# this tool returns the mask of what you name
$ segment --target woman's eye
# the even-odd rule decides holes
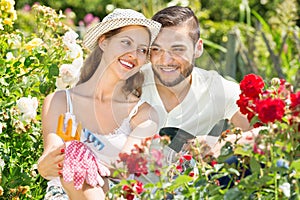
[[[146,48],[137,48],[137,52],[143,54],[147,54],[148,53],[148,49]]]
[[[131,45],[131,41],[129,40],[122,40],[121,43],[127,46],[130,46]]]

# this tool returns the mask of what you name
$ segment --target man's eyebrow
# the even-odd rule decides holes
[[[177,45],[172,45],[171,48],[178,47],[184,47],[185,49],[186,46],[182,44],[175,44]]]
[[[160,45],[154,43],[150,46],[153,46],[160,47]]]
[[[183,44],[174,44],[176,45],[171,45],[171,48],[182,47],[186,48],[187,47]],[[150,46],[161,47],[160,45],[159,45],[154,43]]]

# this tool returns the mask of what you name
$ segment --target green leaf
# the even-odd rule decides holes
[[[259,171],[261,167],[258,161],[253,157],[251,157],[250,162],[250,167],[252,172],[258,172]]]
[[[298,160],[293,161],[291,165],[291,168],[295,170],[296,174],[295,172],[295,177],[299,179],[300,177],[300,159],[296,159]]]
[[[183,184],[188,183],[192,181],[193,179],[192,177],[185,175],[181,175],[179,176],[175,179],[175,180],[169,187],[169,188],[171,191],[174,190],[180,186],[185,185]]]
[[[229,189],[224,196],[224,200],[238,200],[243,199],[243,193],[237,188],[231,188],[233,189]]]
[[[246,147],[237,146],[239,147],[235,148],[234,153],[236,155],[240,155],[244,157],[245,156],[251,157],[249,156],[251,156],[251,152],[247,149],[244,148]]]
[[[48,82],[44,82],[40,84],[39,89],[42,94],[48,94],[51,90],[51,84],[47,83]]]
[[[13,66],[14,67],[16,68],[17,67],[22,64],[20,61],[18,61],[14,63]]]
[[[233,168],[229,168],[228,171],[238,176],[240,175],[239,171],[238,170]]]
[[[24,66],[27,67],[28,67],[33,63],[31,57],[27,57],[24,62]]]
[[[58,76],[59,74],[59,69],[57,65],[56,64],[52,64],[49,68],[49,72],[48,77],[50,78],[54,76]]]

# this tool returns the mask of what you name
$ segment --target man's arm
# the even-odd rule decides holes
[[[249,122],[245,114],[244,116],[240,111],[237,111],[232,117],[230,120],[230,121],[234,126],[235,127],[239,128],[243,131],[248,131],[252,129],[252,127],[251,127]]]
[[[233,115],[233,116],[230,121],[234,126],[234,127],[239,128],[242,130],[241,135],[238,136],[239,137],[238,144],[254,144],[254,140],[258,133],[260,129],[253,129],[253,127],[251,127],[247,117],[238,111]],[[203,140],[212,148],[211,151],[215,155],[213,156],[218,157],[220,153],[221,148],[224,146],[227,141],[229,141],[233,143],[237,140],[237,136],[235,134],[228,134],[225,139],[220,142],[218,141],[219,137],[207,135],[208,136],[203,136],[197,137],[199,141],[203,141]]]

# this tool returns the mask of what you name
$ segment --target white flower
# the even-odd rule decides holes
[[[78,82],[80,73],[80,70],[83,64],[83,59],[84,58],[80,57],[74,60],[73,60],[72,64],[65,64],[61,65],[60,69],[59,78],[57,78],[56,83],[56,87],[59,89],[64,89],[68,86],[72,87]]]
[[[23,97],[18,100],[17,101],[17,106],[21,113],[23,114],[21,118],[23,118],[20,120],[29,121],[36,117],[36,112],[38,105],[38,101],[36,97],[31,98],[30,96],[28,97]]]
[[[62,77],[61,79],[60,77],[56,79],[56,83],[55,86],[56,84],[56,89],[59,90],[63,90],[67,88],[68,84],[63,82]]]
[[[69,32],[66,32],[62,38],[64,44],[70,49],[72,45],[76,44],[76,40],[79,36],[75,31],[71,30],[67,31]]]
[[[83,56],[83,52],[81,46],[75,43],[74,44],[70,44],[68,48],[69,48],[69,51],[67,53],[67,57],[71,59],[75,59]]]
[[[60,77],[62,78],[63,82],[71,84],[71,83],[75,81],[73,80],[76,79],[79,75],[79,70],[74,65],[70,64],[63,64],[60,68]]]
[[[0,170],[3,170],[5,165],[4,159],[3,161],[1,157],[0,159]]]
[[[2,133],[3,125],[0,121],[0,135]]]
[[[279,186],[279,187],[283,192],[285,196],[289,198],[291,195],[290,188],[290,184],[286,182]]]
[[[15,35],[11,35],[11,37],[7,40],[9,41],[7,41],[9,45],[11,45],[12,50],[13,49],[17,49],[21,47],[21,43],[22,39],[20,35],[19,35],[13,34]]]
[[[75,59],[74,59],[72,63],[72,65],[76,68],[80,70],[83,65],[83,57],[79,57]]]
[[[30,51],[35,48],[40,46],[44,43],[42,39],[39,38],[35,38],[33,39],[23,46],[29,51]]]
[[[14,56],[12,53],[13,52],[8,52],[6,55],[6,60],[8,61],[10,61],[16,58]]]

